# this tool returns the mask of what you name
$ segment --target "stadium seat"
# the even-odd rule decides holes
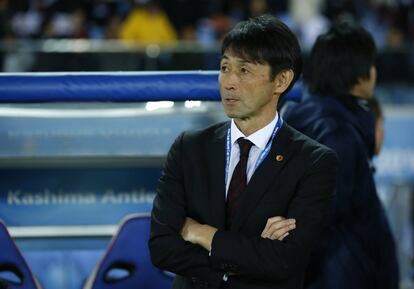
[[[170,275],[154,267],[151,262],[147,243],[149,238],[150,228],[150,217],[146,214],[130,214],[121,223],[117,232],[111,240],[109,245],[103,258],[88,279],[83,289],[137,289],[141,288],[148,289],[157,289],[170,288],[172,283],[172,279]]]
[[[8,287],[5,288],[16,289],[41,289],[40,285],[31,271],[26,261],[10,235],[4,222],[0,219],[0,279],[3,285]]]

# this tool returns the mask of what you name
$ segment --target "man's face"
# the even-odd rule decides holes
[[[365,98],[370,98],[373,96],[375,88],[377,77],[377,73],[376,68],[375,66],[371,66],[368,77],[359,79],[359,80],[358,84],[359,88],[358,96]]]
[[[256,118],[261,118],[264,116],[274,116],[276,110],[278,95],[274,95],[274,81],[270,79],[270,66],[266,64],[253,63],[234,55],[227,51],[223,56],[220,66],[219,82],[221,98],[226,114],[231,118],[246,120]]]

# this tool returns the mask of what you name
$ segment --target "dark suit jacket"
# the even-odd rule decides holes
[[[170,149],[154,203],[152,213],[151,233],[149,244],[152,260],[157,267],[177,274],[172,288],[282,288],[286,289],[302,288],[305,269],[311,249],[323,227],[326,215],[334,195],[337,161],[335,154],[330,150],[296,131],[285,123],[274,140],[271,150],[266,158],[256,170],[241,197],[241,203],[230,230],[225,231],[225,137],[230,122],[213,125],[205,130],[181,134]],[[192,218],[203,224],[208,224],[219,229],[213,239],[211,256],[204,248],[183,240],[179,233],[187,216]],[[269,217],[282,216],[296,219],[296,227],[284,241],[264,239],[259,237]],[[236,273],[223,283],[222,277],[227,272]],[[283,160],[276,161],[277,154],[283,156]]]

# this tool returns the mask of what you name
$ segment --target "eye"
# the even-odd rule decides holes
[[[240,70],[242,74],[247,74],[251,72],[247,69],[248,68],[243,67],[240,69]]]
[[[222,72],[227,72],[228,70],[228,66],[226,65],[221,65],[221,69],[220,67],[221,71]]]

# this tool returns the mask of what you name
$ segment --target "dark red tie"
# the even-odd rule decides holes
[[[244,191],[247,185],[247,176],[246,171],[249,152],[253,144],[248,140],[240,137],[237,141],[239,145],[240,149],[240,158],[238,163],[235,168],[230,182],[228,191],[227,195],[226,210],[226,224],[227,228],[230,228],[231,223],[236,213],[239,206],[239,201],[241,193]]]

